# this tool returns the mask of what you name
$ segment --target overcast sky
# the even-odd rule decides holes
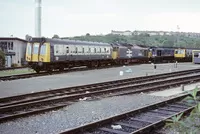
[[[191,32],[200,32],[200,0],[42,0],[42,36],[51,37],[55,34],[57,34],[62,37],[70,36],[83,35],[87,33],[94,34],[107,34],[111,32],[111,30],[156,30],[177,31],[177,24],[180,28],[180,31]],[[35,15],[35,0],[0,0],[0,37],[8,37],[12,35],[16,37],[25,38],[25,35],[28,34],[35,37],[34,27],[35,27],[34,19]]]

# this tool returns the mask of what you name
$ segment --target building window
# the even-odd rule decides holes
[[[13,42],[11,42],[11,49],[9,50],[13,50]]]
[[[8,45],[8,50],[11,50],[11,46],[9,41],[7,45]]]
[[[7,42],[4,42],[4,45],[5,49],[8,49],[7,44]]]

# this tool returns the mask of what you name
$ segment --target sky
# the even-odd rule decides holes
[[[153,30],[158,31],[162,30],[167,31],[177,31],[177,24],[180,28],[180,31],[187,32],[200,32],[200,0],[42,0],[42,36],[47,37],[52,37],[55,33],[61,37],[68,37],[84,35],[89,32],[92,35],[107,34],[111,32],[111,30],[116,30],[121,31],[128,30],[132,31],[137,30]],[[35,0],[0,0],[0,37],[9,37],[12,35],[15,37],[23,38],[24,40],[26,34],[35,37]]]

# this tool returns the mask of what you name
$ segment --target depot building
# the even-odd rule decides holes
[[[25,64],[25,55],[27,42],[26,40],[14,37],[0,37],[0,50],[2,50],[5,54],[5,58],[6,62],[5,63],[5,67],[11,67],[12,63],[14,66],[14,64],[18,66],[21,66]]]

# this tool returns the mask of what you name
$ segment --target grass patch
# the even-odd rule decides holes
[[[195,108],[190,112],[189,116],[185,117],[184,118],[183,115],[183,113],[179,114],[180,115],[175,116],[170,119],[166,121],[166,124],[164,128],[167,129],[164,131],[169,131],[166,133],[172,133],[189,134],[200,134],[200,99],[198,95],[197,97],[198,88],[196,87],[193,91],[189,92],[190,94],[190,96],[187,96],[184,100],[189,104],[193,103],[194,105],[195,103]],[[182,120],[181,121],[182,116],[183,118]]]
[[[35,71],[31,69],[27,69],[29,68],[25,69],[16,69],[12,70],[0,71],[0,76],[4,76],[15,75],[24,74],[31,73],[35,73]]]

